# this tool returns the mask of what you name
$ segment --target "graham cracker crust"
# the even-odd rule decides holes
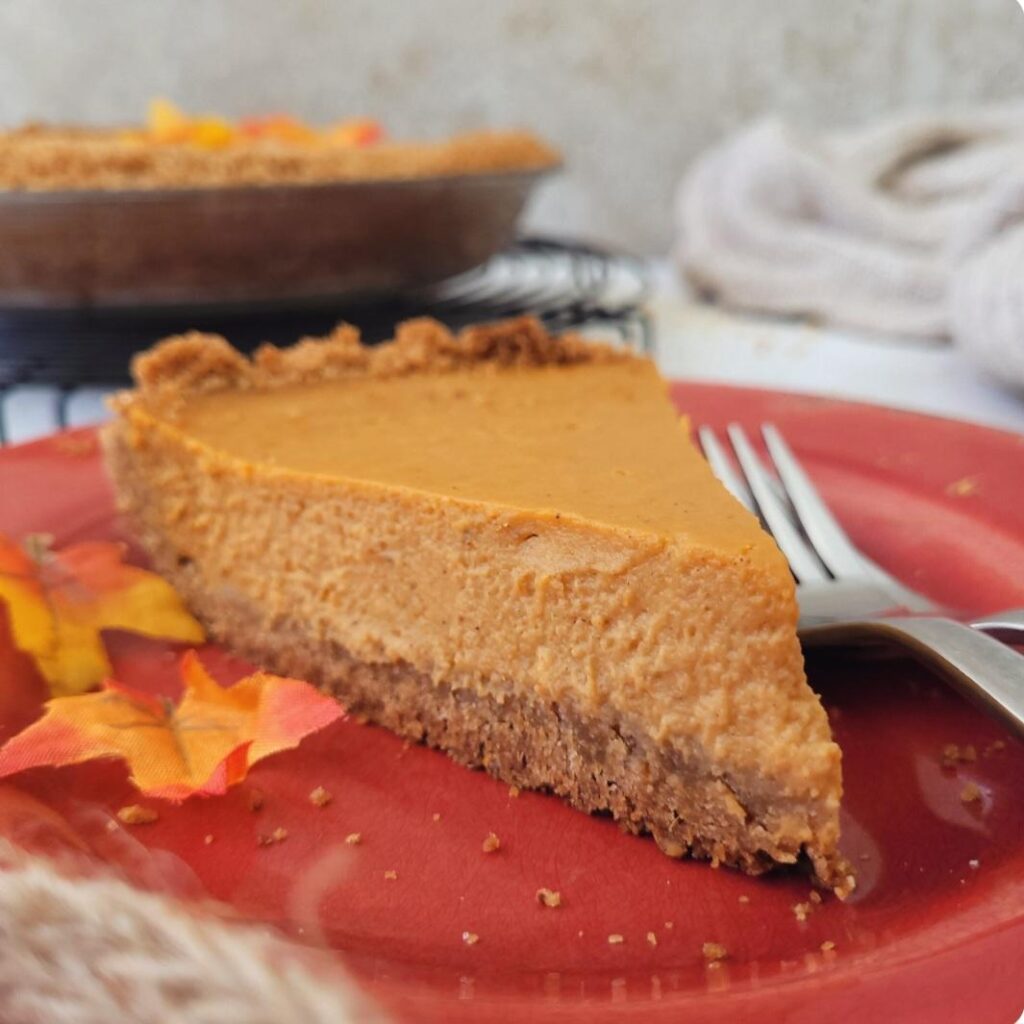
[[[362,147],[287,144],[265,140],[240,140],[218,148],[125,139],[119,130],[78,128],[33,124],[0,133],[0,189],[41,191],[174,189],[316,184],[328,182],[410,180],[438,177],[539,170],[556,167],[561,157],[552,147],[528,131],[480,131],[435,141],[385,141]]]

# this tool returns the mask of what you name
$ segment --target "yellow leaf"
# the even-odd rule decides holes
[[[100,632],[105,629],[118,629],[154,637],[195,644],[204,641],[203,628],[188,612],[172,587],[159,576],[122,562],[122,546],[107,542],[84,542],[54,552],[44,538],[30,538],[22,548],[0,534],[0,600],[6,603],[14,645],[33,659],[54,695],[80,693],[94,687],[110,674],[111,668]]]

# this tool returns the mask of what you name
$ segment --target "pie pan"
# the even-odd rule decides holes
[[[434,282],[473,268],[512,242],[518,218],[535,183],[552,168],[400,179],[359,180],[329,183],[137,190],[0,191],[0,309],[118,308],[275,303],[382,295]]]

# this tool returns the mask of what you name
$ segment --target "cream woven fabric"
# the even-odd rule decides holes
[[[950,337],[993,374],[1024,388],[1024,103],[931,115],[905,115],[853,132],[810,134],[774,119],[758,122],[715,147],[697,161],[679,187],[676,206],[677,240],[675,255],[684,273],[695,285],[724,304],[742,309],[806,316],[834,325],[918,337]]]
[[[5,845],[0,851],[0,1019],[6,1024],[271,1024],[376,1024],[382,1018],[368,1006],[331,962],[264,929],[223,919],[214,908],[193,908],[160,895],[142,892],[114,878],[81,879],[67,876],[43,859],[25,857]]]

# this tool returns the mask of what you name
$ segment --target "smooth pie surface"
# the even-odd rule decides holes
[[[615,527],[680,538],[735,553],[755,551],[776,558],[772,544],[753,519],[712,477],[707,465],[689,442],[653,365],[643,359],[621,363],[496,370],[486,366],[454,373],[326,383],[261,392],[215,392],[190,399],[180,423],[191,436],[245,461],[329,477],[349,477],[464,499],[556,513]]]

